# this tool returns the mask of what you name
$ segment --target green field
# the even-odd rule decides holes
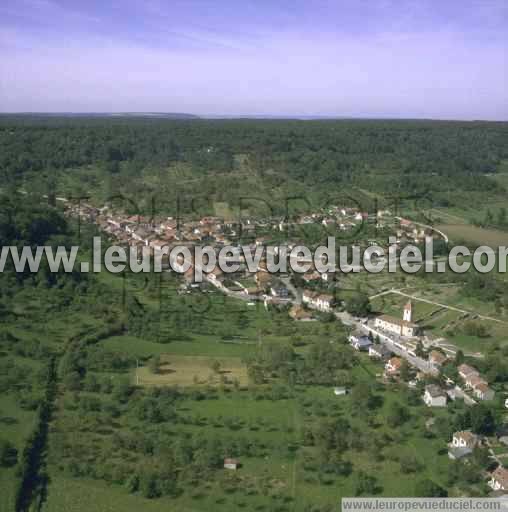
[[[247,385],[248,381],[246,365],[242,363],[240,358],[231,357],[227,358],[217,358],[193,356],[162,355],[158,373],[154,374],[149,368],[145,367],[138,368],[135,373],[135,380],[138,385],[145,386],[176,386],[209,385],[232,384],[235,380],[242,386]],[[212,368],[213,362],[219,365],[217,373]]]

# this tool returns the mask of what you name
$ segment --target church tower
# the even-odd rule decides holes
[[[408,301],[404,307],[403,314],[403,320],[408,322],[412,322],[412,305],[411,301]]]

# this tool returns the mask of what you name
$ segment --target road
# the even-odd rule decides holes
[[[407,349],[401,348],[401,345],[404,346],[404,341],[402,338],[394,337],[390,332],[390,335],[384,331],[378,330],[371,326],[370,325],[360,324],[359,327],[363,332],[371,332],[375,336],[379,336],[380,340],[387,348],[400,357],[406,359],[409,364],[422,372],[436,376],[440,373],[433,365],[426,360],[409,353]]]

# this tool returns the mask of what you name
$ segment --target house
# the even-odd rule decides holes
[[[504,491],[508,491],[508,470],[500,466],[491,474],[491,478],[489,482],[489,486],[495,491],[499,491],[500,490]]]
[[[388,359],[391,355],[392,353],[385,345],[381,344],[372,344],[369,348],[369,356],[372,357],[382,359]]]
[[[429,354],[428,361],[434,366],[439,367],[443,365],[447,360],[447,356],[440,352],[436,350],[432,350]]]
[[[473,450],[477,445],[479,440],[477,436],[470,431],[458,431],[453,434],[452,440],[449,444],[449,448],[448,453],[449,458],[453,460],[457,460],[473,452]]]
[[[350,335],[349,340],[352,347],[359,351],[365,351],[369,350],[369,347],[373,344],[369,337],[360,333],[357,333]]]
[[[473,393],[475,397],[481,400],[489,401],[494,399],[495,393],[486,383],[482,382],[476,386]]]
[[[402,363],[402,359],[398,357],[393,357],[389,359],[385,365],[385,375],[390,376],[398,375],[400,372],[401,367]]]
[[[412,304],[410,300],[404,307],[402,320],[398,318],[388,315],[382,315],[376,318],[375,323],[375,327],[394,333],[400,336],[406,336],[410,337],[418,335],[419,330],[419,326],[412,322]]]
[[[425,403],[428,407],[445,407],[447,402],[447,396],[445,392],[439,386],[434,384],[426,385],[424,396],[423,394],[423,399]]]
[[[321,311],[327,312],[331,311],[334,303],[334,299],[333,295],[325,294],[320,294],[316,292],[308,290],[304,290],[302,297],[302,302]]]
[[[233,470],[237,470],[239,466],[240,465],[238,460],[237,459],[229,458],[225,458],[224,461],[224,468],[227,469]]]
[[[347,388],[345,387],[335,387],[334,390],[334,394],[337,396],[342,396],[347,394],[348,392]]]
[[[471,374],[464,379],[464,380],[466,387],[466,388],[474,390],[480,385],[482,384],[487,385],[487,383],[482,377],[477,374]]]
[[[325,294],[321,294],[317,297],[316,302],[316,306],[320,311],[324,311],[327,312],[331,311],[334,304],[334,299],[333,295]]]
[[[479,372],[474,368],[466,364],[461,364],[458,368],[458,372],[460,377],[465,380],[469,377],[473,375],[479,375]]]
[[[314,301],[315,299],[318,295],[318,293],[310,290],[304,290],[302,294],[302,301],[303,303],[311,305]]]

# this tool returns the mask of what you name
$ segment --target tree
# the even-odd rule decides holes
[[[156,374],[160,373],[160,365],[161,363],[160,356],[155,356],[150,359],[148,363],[148,367],[151,373]]]
[[[17,462],[18,451],[17,450],[12,443],[6,440],[0,440],[0,467],[10,467],[16,464]]]
[[[487,226],[491,225],[493,223],[494,217],[492,211],[489,209],[487,209],[484,220],[484,225]]]
[[[359,471],[356,478],[355,487],[355,495],[359,496],[363,494],[372,495],[377,492],[377,482],[376,478],[362,471]]]
[[[495,429],[496,425],[495,418],[491,410],[487,405],[483,404],[477,404],[470,408],[469,412],[470,416],[471,428],[475,433],[485,435],[489,435],[493,433]]]
[[[409,410],[398,402],[392,402],[389,407],[389,410],[386,419],[389,426],[393,428],[398,427],[405,423],[410,417]]]
[[[459,366],[464,363],[465,359],[465,357],[463,351],[459,349],[457,351],[455,355],[455,359],[454,361],[456,366]]]
[[[136,493],[139,489],[140,483],[140,479],[138,474],[132,474],[127,480],[125,485],[126,485],[127,490],[131,493]]]
[[[352,406],[357,413],[362,413],[370,409],[374,406],[375,402],[375,398],[373,395],[371,388],[368,384],[364,382],[360,382],[353,387],[351,397]]]
[[[152,499],[160,496],[160,491],[159,489],[157,476],[154,472],[149,472],[143,476],[140,485],[141,493],[145,498]]]
[[[415,355],[418,357],[422,358],[425,356],[425,352],[423,346],[423,344],[421,340],[418,340],[415,350]]]
[[[402,381],[406,382],[409,380],[410,376],[410,369],[407,360],[403,359],[400,368],[400,377]]]
[[[415,495],[418,497],[446,497],[448,492],[430,479],[425,479],[418,482],[415,486]]]
[[[218,374],[219,373],[220,373],[221,368],[221,364],[219,360],[215,359],[211,362],[211,364],[210,366],[214,373]]]
[[[505,226],[507,223],[507,210],[505,207],[501,207],[499,211],[498,210],[497,222],[499,226]]]
[[[350,298],[346,301],[345,307],[346,311],[352,315],[360,317],[365,316],[369,314],[371,310],[371,305],[368,297],[366,293],[360,292],[352,294]]]

